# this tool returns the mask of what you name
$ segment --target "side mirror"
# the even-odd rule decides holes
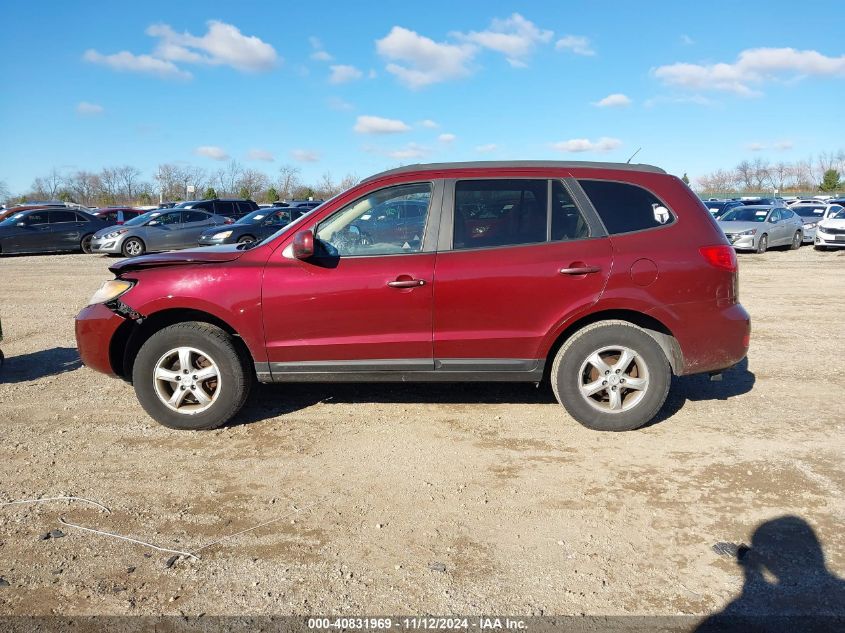
[[[300,260],[306,260],[314,255],[314,235],[312,231],[308,230],[303,230],[295,233],[293,244],[293,257]]]
[[[15,224],[19,227],[23,227],[27,226],[26,222],[24,221],[20,221]]]
[[[159,226],[160,224],[161,223],[157,220],[152,220],[147,223],[148,226]]]

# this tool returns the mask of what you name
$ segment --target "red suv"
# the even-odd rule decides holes
[[[163,425],[181,429],[210,429],[224,424],[240,410],[254,382],[406,381],[549,381],[558,400],[577,421],[593,429],[619,431],[639,427],[655,417],[667,395],[672,374],[718,373],[742,360],[749,346],[750,320],[737,298],[737,262],[732,248],[704,205],[679,179],[648,165],[528,161],[413,165],[374,175],[261,241],[144,256],[111,265],[117,279],[106,282],[76,319],[76,335],[81,357],[89,367],[130,380],[144,409]],[[374,230],[385,208],[419,209],[423,214],[399,230]]]

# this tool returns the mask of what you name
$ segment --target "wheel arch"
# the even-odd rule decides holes
[[[671,367],[673,374],[677,375],[684,365],[683,356],[680,346],[676,338],[669,328],[662,322],[654,317],[638,311],[625,309],[605,309],[585,315],[570,324],[555,338],[546,355],[544,379],[548,379],[555,356],[564,343],[576,333],[585,327],[601,321],[621,320],[632,324],[642,329],[656,341],[663,351]]]
[[[250,366],[254,366],[252,353],[238,332],[229,323],[217,316],[205,311],[191,308],[169,308],[135,320],[128,319],[121,324],[112,338],[109,351],[112,368],[117,375],[125,380],[131,380],[133,363],[142,345],[154,334],[164,328],[182,322],[202,322],[219,327],[234,338],[236,349],[250,361]]]

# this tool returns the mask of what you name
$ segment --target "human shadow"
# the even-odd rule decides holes
[[[787,515],[762,523],[754,532],[750,546],[738,546],[735,557],[744,574],[744,584],[740,594],[721,611],[708,617],[695,629],[696,633],[709,633],[743,631],[766,633],[819,632],[845,631],[845,581],[828,571],[820,541],[812,528],[803,518]]]
[[[27,354],[6,357],[0,372],[0,384],[6,384],[26,382],[49,376],[70,372],[80,368],[82,364],[77,349],[71,348],[56,347]]]

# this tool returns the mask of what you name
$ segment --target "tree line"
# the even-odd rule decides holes
[[[304,183],[299,167],[284,165],[272,176],[261,171],[245,167],[236,160],[231,160],[224,168],[211,172],[198,166],[170,163],[160,164],[149,180],[145,180],[140,169],[130,165],[107,167],[98,172],[83,170],[67,173],[53,167],[45,176],[36,177],[28,191],[19,195],[11,195],[4,183],[0,180],[0,198],[9,205],[28,200],[59,200],[95,207],[114,205],[151,205],[159,203],[160,194],[163,201],[176,202],[189,199],[225,197],[247,198],[262,202],[297,199],[326,199],[356,184],[359,180],[355,174],[348,174],[337,182],[329,171],[324,173],[318,182]]]
[[[732,169],[720,169],[696,178],[694,189],[704,195],[725,195],[735,193],[770,193],[776,190],[779,194],[800,193],[835,193],[845,189],[845,184],[842,180],[842,176],[845,171],[845,149],[837,152],[823,152],[812,158],[790,162],[771,162],[763,158],[757,158],[752,161],[744,160]]]

